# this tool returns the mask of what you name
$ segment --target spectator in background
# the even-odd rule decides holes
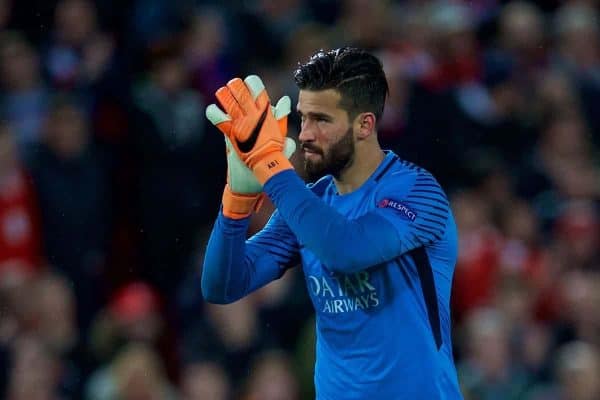
[[[60,0],[56,6],[54,14],[54,26],[49,41],[44,44],[44,65],[48,80],[53,89],[70,91],[77,94],[93,120],[95,133],[107,140],[115,140],[114,136],[122,136],[123,122],[119,120],[124,118],[114,107],[123,107],[129,96],[127,91],[129,82],[125,77],[124,65],[118,54],[114,36],[101,30],[97,7],[93,0]]]
[[[42,346],[55,360],[59,366],[57,378],[60,389],[67,398],[81,398],[83,384],[86,372],[85,368],[89,368],[81,340],[76,318],[76,305],[73,291],[71,286],[65,278],[56,274],[46,274],[33,281],[28,289],[32,292],[30,320],[24,331],[37,336]]]
[[[498,42],[495,50],[504,53],[512,59],[517,73],[517,77],[521,90],[531,90],[531,84],[536,81],[547,65],[548,59],[544,26],[544,16],[538,7],[533,3],[525,1],[510,1],[501,11],[499,18]]]
[[[538,144],[526,163],[527,168],[523,168],[519,182],[519,193],[532,202],[542,221],[542,228],[548,231],[554,219],[558,217],[563,202],[571,197],[600,199],[600,180],[593,148],[586,130],[586,126],[579,114],[564,114],[560,113],[551,116],[542,129]]]
[[[133,0],[131,3],[131,8],[127,26],[124,27],[128,48],[134,55],[133,64],[137,66],[141,66],[136,58],[143,54],[143,52],[150,50],[164,41],[177,35],[180,31],[182,23],[193,11],[190,7],[191,2],[181,1],[147,0]]]
[[[0,124],[0,276],[5,268],[24,268],[32,272],[38,271],[44,267],[41,255],[42,246],[39,222],[39,206],[37,197],[29,177],[19,159],[16,144],[16,138],[13,131],[7,122],[3,121]]]
[[[173,400],[177,399],[177,392],[166,375],[159,356],[152,347],[139,343],[131,343],[124,347],[116,356],[108,366],[97,371],[89,382],[86,391],[85,399],[90,400]]]
[[[202,112],[204,101],[196,91],[189,88],[188,75],[178,43],[164,43],[165,47],[157,50],[150,55],[151,64],[147,79],[134,86],[133,131],[139,176],[138,196],[139,219],[142,241],[143,267],[141,273],[144,278],[154,285],[170,299],[173,292],[191,265],[193,252],[201,227],[206,224],[220,198],[216,193],[222,178],[217,167],[223,164],[220,148],[224,151],[222,139],[213,135],[205,135],[206,123]]]
[[[75,318],[75,305],[72,287],[64,277],[48,271],[38,271],[34,273],[21,265],[16,265],[12,268],[5,268],[0,274],[0,360],[0,397],[10,399],[38,399],[59,398],[76,399],[81,398],[81,389],[84,382],[87,364]]]
[[[528,400],[590,400],[597,399],[600,395],[600,384],[597,378],[600,373],[600,357],[598,348],[587,343],[579,341],[575,341],[567,344],[561,347],[556,354],[554,361],[554,366],[556,383],[552,384],[544,384],[538,385],[532,389],[528,395]]]
[[[89,137],[94,143],[94,147],[105,147],[103,153],[107,164],[109,156],[114,169],[106,172],[110,185],[111,196],[128,205],[131,196],[125,196],[117,185],[132,187],[125,170],[128,165],[125,160],[131,156],[123,156],[127,135],[127,118],[126,111],[130,96],[128,91],[130,83],[125,62],[120,55],[113,33],[108,33],[103,30],[98,9],[109,5],[99,3],[93,0],[58,0],[48,11],[50,29],[43,32],[40,48],[45,79],[54,92],[65,91],[76,97],[77,107],[84,113]],[[127,221],[121,214],[128,212],[117,208],[111,208],[112,218],[120,222]],[[127,13],[127,5],[119,3],[119,13]],[[115,256],[110,259],[117,264],[122,260]],[[128,252],[121,247],[117,250],[124,254],[134,253]],[[112,238],[106,238],[107,242],[117,242]]]
[[[534,83],[534,87],[535,99],[532,103],[532,107],[536,110],[537,115],[534,119],[538,129],[543,122],[549,120],[554,115],[576,116],[581,114],[581,106],[582,100],[576,90],[566,73],[555,70],[545,70]]]
[[[243,393],[241,397],[244,400],[299,400],[299,395],[298,381],[295,378],[291,360],[286,353],[275,350],[268,350],[257,355],[253,361],[250,370]]]
[[[1,99],[2,114],[11,125],[15,133],[20,157],[27,157],[31,146],[36,145],[40,142],[49,101],[49,94],[41,78],[37,51],[18,32],[2,32],[0,36],[0,64],[2,88]]]
[[[284,58],[282,62],[283,69],[294,68],[298,58],[302,59],[310,57],[315,48],[328,48],[332,46],[333,37],[334,33],[329,26],[311,21],[297,26],[289,33],[287,42],[284,51]],[[291,83],[286,80],[286,84],[291,89]],[[287,88],[282,92],[289,93]],[[283,75],[283,71],[280,73]]]
[[[549,324],[533,322],[530,319],[524,327],[513,340],[514,344],[513,353],[518,364],[522,365],[526,372],[530,377],[530,387],[533,387],[539,383],[546,384],[553,380],[551,363],[553,355],[553,346],[551,329]]]
[[[396,142],[392,148],[401,157],[422,166],[431,172],[442,185],[452,192],[458,186],[464,185],[464,182],[457,181],[456,177],[463,177],[467,156],[461,156],[465,142],[482,146],[482,135],[488,132],[488,128],[483,122],[502,122],[504,115],[500,115],[496,119],[496,109],[479,82],[483,72],[482,53],[476,34],[476,27],[471,8],[462,3],[437,1],[424,6],[424,20],[428,27],[426,42],[428,55],[426,68],[413,81],[406,108],[410,110],[402,138]],[[478,92],[470,104],[484,107],[488,121],[473,121],[465,111],[464,103],[460,97],[465,97],[465,93]],[[510,76],[504,68],[499,80],[496,76],[489,82],[495,84],[508,82]],[[511,107],[507,107],[499,112],[509,112]],[[451,133],[466,130],[464,135]],[[510,94],[511,90],[506,90],[502,93]],[[449,169],[448,164],[459,171]],[[510,99],[503,99],[502,104]],[[479,90],[472,89],[479,86]]]
[[[0,272],[0,308],[2,311],[0,318],[0,397],[5,398],[11,374],[11,367],[14,362],[11,354],[14,343],[23,333],[24,327],[28,322],[31,311],[30,291],[31,283],[35,278],[29,269],[25,268],[20,264],[14,264],[9,268],[3,268]]]
[[[247,298],[225,306],[207,304],[205,311],[206,318],[204,322],[210,329],[205,331],[205,336],[197,336],[196,343],[191,342],[187,349],[197,351],[209,356],[222,356],[228,371],[231,373],[233,379],[238,381],[244,377],[249,369],[251,360],[261,349],[271,344],[272,338],[268,331],[261,326],[258,313],[252,298]],[[205,342],[203,347],[197,340]]]
[[[499,223],[504,237],[499,254],[499,268],[503,276],[516,280],[516,285],[521,287],[520,293],[528,297],[529,306],[525,317],[530,320],[539,319],[548,322],[555,318],[559,301],[555,295],[555,264],[551,259],[553,253],[544,246],[544,239],[541,233],[541,224],[534,209],[527,203],[522,200],[518,199],[506,205],[499,217]]]
[[[228,27],[228,21],[224,12],[214,9],[198,9],[198,13],[192,16],[184,35],[183,57],[190,72],[191,86],[197,90],[203,98],[209,98],[219,87],[219,83],[227,79],[238,67],[230,52],[228,42],[230,34]]]
[[[600,19],[598,11],[592,5],[583,3],[567,3],[558,9],[554,17],[553,29],[556,41],[555,62],[557,68],[567,73],[576,87],[582,100],[582,110],[592,129],[593,140],[596,144],[600,144],[600,98],[600,34],[599,23]]]
[[[87,88],[91,83],[101,77],[111,60],[114,44],[110,37],[101,33],[98,27],[97,13],[93,0],[60,0],[56,6],[54,18],[54,32],[44,54],[44,65],[50,82],[53,87],[63,90],[75,90]]]
[[[254,71],[258,68],[270,67],[280,65],[284,51],[284,47],[291,33],[304,21],[311,19],[307,12],[307,7],[299,0],[282,0],[278,1],[262,0],[247,2],[237,9],[235,14],[240,23],[233,26],[232,33],[237,38],[244,38],[242,43],[236,46],[235,50],[239,55],[239,59],[244,63],[246,68]],[[261,46],[253,45],[260,42]],[[264,60],[270,60],[266,64]]]
[[[231,383],[226,371],[220,363],[206,360],[199,360],[186,363],[183,368],[180,384],[181,400],[230,400],[233,390]]]
[[[598,272],[580,271],[575,270],[563,273],[557,294],[561,300],[561,312],[554,326],[554,341],[557,346],[573,341],[584,341],[595,346],[600,346],[600,317],[597,311],[600,306],[600,276]]]
[[[66,393],[61,393],[61,374],[63,365],[58,357],[51,352],[37,336],[33,335],[23,335],[16,338],[12,351],[12,363],[6,396],[6,399],[15,400],[36,400],[59,399],[70,395]]]
[[[391,22],[389,18],[391,1],[384,1],[372,2],[368,0],[347,0],[340,3],[340,11],[334,29],[335,46],[341,43],[353,46],[369,49],[376,49],[381,43],[385,43],[387,31]]]
[[[554,19],[554,31],[557,42],[557,48],[556,61],[561,67],[566,69],[576,79],[589,80],[596,85],[600,85],[600,42],[598,38],[598,26],[599,20],[597,11],[588,5],[582,4],[566,4],[556,11]]]
[[[109,182],[110,166],[103,155],[92,141],[85,112],[76,104],[74,98],[58,97],[54,99],[45,128],[44,142],[33,152],[29,163],[35,187],[40,199],[42,227],[45,254],[50,265],[65,274],[72,282],[79,307],[77,319],[85,331],[91,319],[102,303],[105,289],[104,265],[111,222],[111,197]]]
[[[431,27],[432,53],[434,61],[434,67],[424,79],[424,83],[430,90],[440,92],[449,88],[454,88],[463,84],[470,83],[479,78],[481,73],[480,57],[480,50],[475,31],[475,22],[470,8],[465,4],[440,1],[431,2],[427,19]]]
[[[179,369],[178,347],[171,340],[170,327],[167,323],[167,316],[163,316],[164,309],[163,302],[155,288],[141,281],[134,281],[123,286],[111,295],[108,305],[96,315],[90,334],[89,350],[92,356],[94,364],[106,365],[126,346],[131,343],[141,343],[158,351],[162,364],[169,376],[176,376]]]
[[[584,271],[600,271],[600,219],[597,206],[593,201],[584,198],[570,200],[566,202],[561,206],[559,214],[555,220],[554,229],[554,236],[558,253],[564,261],[567,270]]]
[[[313,313],[306,295],[303,276],[297,271],[292,270],[279,280],[272,283],[246,298],[229,305],[213,305],[205,303],[197,289],[201,278],[193,273],[178,291],[179,299],[178,317],[182,341],[181,352],[183,360],[189,360],[215,363],[225,368],[232,381],[237,382],[246,377],[252,359],[265,348],[277,347],[287,351],[293,351],[297,343],[299,331],[304,327],[306,319]],[[313,365],[310,364],[310,381],[312,382]]]
[[[382,117],[379,138],[383,146],[388,146],[392,148],[401,148],[406,146],[406,139],[417,141],[424,139],[415,136],[406,138],[407,125],[411,116],[409,112],[409,101],[414,93],[415,82],[421,82],[425,77],[430,75],[436,67],[432,53],[433,39],[433,31],[429,18],[429,10],[425,7],[409,3],[403,3],[394,7],[390,16],[396,23],[391,24],[389,32],[386,38],[386,45],[381,51],[382,61],[387,74],[390,91],[385,111]]]
[[[529,379],[522,366],[514,365],[511,358],[509,326],[501,313],[493,308],[482,308],[473,311],[466,322],[463,345],[466,352],[459,366],[459,379],[465,400],[487,399],[485,400],[515,400],[522,399],[528,389]]]
[[[453,319],[460,322],[474,309],[490,305],[498,273],[499,252],[502,244],[502,238],[498,228],[494,226],[490,209],[485,201],[472,190],[455,195],[451,201],[459,233],[459,244],[458,257],[451,298]]]
[[[515,77],[517,73],[513,59],[499,52],[490,52],[483,57],[481,76],[481,80],[459,86],[455,89],[445,111],[445,124],[447,132],[461,132],[461,135],[451,135],[450,142],[453,146],[451,153],[456,154],[463,148],[470,152],[490,152],[491,149],[498,154],[502,154],[502,161],[506,164],[504,169],[510,172],[509,168],[518,169],[522,160],[531,150],[535,142],[535,136],[526,129],[521,117],[526,104],[523,95]],[[477,167],[472,164],[472,157],[459,157],[456,161],[460,176],[468,176],[470,168]]]
[[[600,374],[600,356],[597,347],[581,342],[573,342],[562,347],[558,352],[556,358],[556,364],[557,376],[560,387],[559,391],[561,398],[572,400],[591,400],[600,397],[600,382],[597,378]]]

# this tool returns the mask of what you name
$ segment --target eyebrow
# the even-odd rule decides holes
[[[309,112],[305,114],[307,115],[306,116],[312,119],[320,118],[328,120],[332,120],[334,118],[330,115],[325,113],[315,112]],[[301,112],[303,111],[297,110],[298,115],[303,116],[301,115],[305,115]]]

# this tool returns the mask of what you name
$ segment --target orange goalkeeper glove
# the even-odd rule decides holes
[[[212,124],[216,126],[225,136],[228,166],[227,175],[227,183],[223,193],[222,202],[224,215],[230,218],[239,219],[248,217],[251,213],[259,210],[264,198],[262,186],[251,171],[237,155],[228,136],[231,125],[231,117],[225,113],[213,103],[206,108],[206,116]],[[275,107],[271,107],[272,112],[279,126],[280,132],[285,139],[284,154],[289,158],[294,153],[296,145],[293,139],[285,138],[287,131],[287,119],[290,112],[291,104],[289,97],[284,96],[277,103]],[[257,97],[259,93],[252,91],[253,97]]]
[[[252,170],[258,181],[262,185],[273,175],[284,170],[293,169],[292,165],[283,153],[285,138],[274,116],[270,111],[270,100],[261,79],[255,75],[250,75],[243,81],[238,78],[233,79],[216,91],[216,97],[227,113],[232,118],[227,129],[220,130],[229,138],[233,149],[244,163]]]

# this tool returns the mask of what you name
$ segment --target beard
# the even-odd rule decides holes
[[[337,142],[330,146],[329,150],[325,154],[321,148],[313,146],[309,143],[302,144],[302,148],[312,151],[320,155],[320,159],[316,161],[305,159],[304,166],[306,174],[311,181],[315,181],[326,175],[331,175],[338,180],[341,175],[347,168],[351,166],[354,160],[355,146],[352,127],[350,127],[342,137]]]

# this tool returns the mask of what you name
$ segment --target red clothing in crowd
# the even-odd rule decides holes
[[[34,191],[27,175],[24,171],[18,169],[0,179],[0,275],[7,266],[25,265],[31,272],[41,268],[41,236],[39,226],[39,212]]]
[[[478,307],[489,305],[493,296],[499,270],[499,261],[502,239],[500,235],[493,229],[482,229],[477,231],[467,232],[461,235],[459,242],[459,254],[454,279],[452,296],[453,308],[453,316],[457,321],[462,319],[471,310]]]

